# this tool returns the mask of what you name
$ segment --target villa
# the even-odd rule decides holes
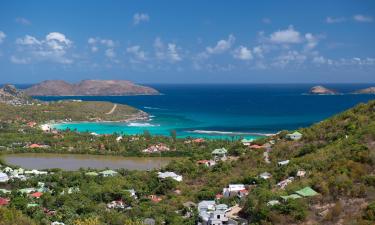
[[[285,189],[286,186],[292,182],[293,182],[294,178],[295,177],[290,177],[286,179],[281,181],[277,184],[278,187],[282,189]]]
[[[250,146],[253,141],[253,139],[245,139],[245,138],[241,140],[241,143],[245,146]]]
[[[107,177],[114,176],[118,174],[118,172],[111,170],[104,170],[106,171],[102,171],[98,173],[104,177]]]
[[[203,201],[198,204],[198,208],[199,218],[200,222],[197,224],[206,225],[218,225],[229,224],[228,221],[229,220],[226,214],[228,207],[227,205],[223,204],[216,205],[216,201]]]
[[[124,209],[125,207],[125,205],[123,201],[121,200],[116,200],[118,201],[113,201],[107,204],[107,208],[110,209]]]
[[[221,148],[219,149],[215,149],[212,153],[213,156],[215,161],[221,160],[224,161],[227,159],[227,150],[225,148]]]
[[[210,167],[216,165],[216,162],[213,160],[198,160],[197,163],[199,165],[206,165],[204,166]]]
[[[278,162],[278,166],[283,166],[289,164],[290,161],[289,160],[286,160]]]
[[[44,194],[41,192],[36,192],[31,194],[30,193],[30,197],[33,197],[38,199]]]
[[[9,178],[7,174],[5,173],[0,172],[0,182],[8,182],[9,180]]]
[[[287,134],[286,137],[287,139],[294,140],[298,140],[302,138],[302,134],[300,132],[296,131],[290,134]]]
[[[162,179],[171,178],[179,182],[181,182],[183,179],[184,178],[180,175],[175,174],[177,173],[171,172],[158,172],[158,178]]]
[[[259,177],[266,180],[271,178],[273,176],[271,174],[267,172],[264,172],[260,174]]]
[[[147,153],[154,153],[159,152],[170,151],[170,148],[164,144],[162,143],[158,143],[160,144],[153,145],[143,150],[142,152]]]

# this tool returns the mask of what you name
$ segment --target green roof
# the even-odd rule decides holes
[[[301,135],[303,134],[297,131],[296,131],[291,134],[293,135]]]
[[[304,188],[299,190],[294,193],[296,193],[304,197],[310,197],[318,195],[320,193],[318,193],[310,187],[306,187]]]
[[[221,149],[216,149],[211,153],[214,154],[226,154],[227,152],[228,151],[224,148],[219,148]]]
[[[287,200],[292,199],[296,199],[301,198],[301,196],[296,194],[290,194],[292,195],[284,196],[280,196],[282,199]]]

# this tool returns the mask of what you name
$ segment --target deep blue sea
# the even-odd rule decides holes
[[[368,101],[375,98],[375,95],[354,95],[350,94],[336,95],[325,95],[319,96],[306,94],[314,84],[257,84],[213,85],[150,84],[164,95],[156,96],[124,96],[84,97],[38,97],[42,100],[79,99],[83,100],[108,101],[115,103],[121,103],[130,105],[145,111],[151,115],[151,120],[146,122],[130,123],[83,123],[61,124],[57,127],[63,129],[68,127],[80,131],[87,131],[99,133],[110,133],[139,134],[147,130],[156,135],[170,135],[170,130],[176,130],[179,137],[193,136],[197,137],[220,138],[231,136],[238,136],[255,137],[259,134],[270,134],[286,129],[291,130],[308,126],[354,106],[359,103]],[[331,84],[324,86],[346,93],[362,88],[373,86],[368,84]]]

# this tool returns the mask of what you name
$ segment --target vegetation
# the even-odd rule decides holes
[[[276,142],[269,153],[271,163],[265,163],[262,149],[251,150],[239,141],[215,140],[202,143],[186,143],[184,139],[175,139],[173,131],[170,137],[154,137],[146,133],[135,140],[126,135],[119,143],[115,139],[117,135],[95,137],[85,133],[80,134],[69,131],[60,133],[63,137],[53,138],[54,134],[46,134],[34,128],[22,127],[24,133],[18,131],[24,122],[19,122],[13,117],[8,119],[16,122],[8,123],[3,120],[0,135],[0,144],[16,151],[24,151],[19,147],[12,147],[12,142],[40,142],[51,146],[50,150],[61,152],[73,147],[75,152],[83,152],[109,154],[136,154],[141,155],[140,150],[154,143],[165,143],[173,150],[162,155],[174,154],[187,156],[171,162],[164,170],[173,172],[183,175],[183,182],[177,182],[171,179],[159,180],[156,171],[137,171],[119,170],[119,175],[112,177],[91,177],[85,175],[86,170],[71,172],[55,170],[53,175],[35,177],[26,181],[12,181],[0,187],[15,190],[21,188],[38,186],[38,182],[43,182],[52,193],[46,193],[39,199],[31,199],[14,191],[8,194],[0,194],[12,200],[8,208],[0,208],[4,212],[15,216],[19,212],[40,224],[48,224],[52,221],[62,221],[66,224],[139,224],[146,218],[154,218],[157,224],[195,224],[198,219],[196,211],[192,210],[190,216],[186,216],[190,209],[184,207],[183,203],[190,201],[211,200],[230,183],[241,183],[249,185],[249,196],[242,198],[232,197],[218,200],[231,206],[238,204],[242,209],[238,215],[254,224],[375,224],[375,101],[370,101],[312,126],[298,130],[304,135],[301,140],[293,141],[285,138],[286,130],[277,135],[256,141],[260,145],[272,141]],[[210,152],[217,147],[224,147],[229,150],[230,159],[218,162],[213,168],[196,164],[197,160],[211,158]],[[279,197],[291,194],[308,185],[320,194],[317,196],[284,201]],[[123,200],[129,208],[121,209],[107,209],[106,203],[119,199]],[[275,185],[288,177],[295,177],[292,183],[288,184],[284,190]],[[60,194],[70,187],[78,187],[80,191],[70,194]],[[266,171],[272,174],[272,178],[267,180],[259,178],[259,174]],[[136,189],[138,199],[131,197],[126,189]],[[150,201],[149,195],[157,195],[163,199],[159,202]],[[295,176],[300,169],[307,172],[303,178]],[[278,161],[291,160],[287,165],[279,166]],[[266,203],[272,200],[279,200],[280,204],[270,205]],[[29,202],[38,203],[37,207],[27,208]],[[11,219],[3,224],[14,224]],[[45,209],[56,212],[49,215]]]

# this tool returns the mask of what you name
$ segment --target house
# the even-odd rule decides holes
[[[271,178],[273,176],[271,174],[267,172],[264,172],[260,174],[259,177],[266,180]]]
[[[33,197],[38,199],[39,198],[44,194],[41,192],[36,192],[31,194],[30,193],[30,197]]]
[[[111,170],[104,170],[106,171],[102,171],[98,173],[104,177],[107,177],[114,176],[118,174],[118,172]]]
[[[162,199],[162,198],[156,195],[149,195],[148,197],[152,202],[157,203],[161,201]]]
[[[297,194],[303,197],[312,197],[320,194],[318,193],[310,187],[306,187],[304,188],[299,190],[295,192]]]
[[[229,184],[227,188],[223,188],[223,196],[225,197],[238,196],[240,192],[240,191],[245,190],[246,190],[245,185],[243,184]]]
[[[286,189],[285,188],[289,183],[293,182],[294,178],[295,177],[290,177],[286,179],[281,181],[277,184],[278,187],[282,189]]]
[[[267,206],[272,206],[270,207],[277,205],[281,203],[277,200],[272,200],[267,202]]]
[[[5,173],[9,173],[13,172],[13,169],[9,167],[5,167],[3,171]]]
[[[0,172],[0,183],[4,182],[8,182],[9,180],[9,178],[7,174],[2,172]]]
[[[197,164],[202,165],[206,165],[204,166],[210,167],[216,165],[216,162],[213,160],[199,160],[198,159]]]
[[[249,148],[252,149],[263,149],[264,147],[260,145],[254,144],[255,145],[250,145]]]
[[[28,194],[36,191],[36,189],[34,188],[23,188],[25,189],[21,189],[17,190],[21,193],[25,193]]]
[[[36,143],[32,144],[31,144],[26,147],[28,148],[32,148],[30,149],[39,148],[48,148],[51,146],[47,145],[34,144]]]
[[[194,143],[203,143],[206,141],[202,138],[197,138],[191,141]]]
[[[116,200],[118,201],[113,201],[107,204],[107,208],[110,209],[125,209],[126,206],[122,200]]]
[[[215,161],[222,160],[223,160],[223,161],[227,159],[227,150],[225,148],[221,148],[219,149],[215,149],[212,153],[213,156]]]
[[[181,175],[177,175],[176,173],[172,172],[158,172],[158,178],[163,179],[167,178],[171,178],[179,182],[181,182],[183,178]]]
[[[159,152],[170,151],[170,148],[164,144],[162,143],[161,143],[154,145],[150,146],[147,148],[143,150],[142,151],[142,152],[147,153],[154,153]]]
[[[45,171],[39,171],[35,169],[34,169],[30,171],[25,171],[24,174],[27,175],[45,175],[49,173]]]
[[[227,209],[228,211],[228,206],[224,204],[222,204],[216,205],[215,201],[203,201],[198,204],[198,210],[200,223],[198,224],[207,225],[219,225],[228,224],[228,218],[226,215]]]
[[[290,134],[287,134],[286,137],[287,139],[294,140],[298,140],[302,138],[302,134],[300,132],[296,131]]]
[[[305,176],[306,175],[306,171],[302,170],[298,170],[296,176],[300,178]]]
[[[11,191],[6,189],[0,189],[0,193],[6,194],[11,193]]]
[[[292,195],[284,196],[279,196],[285,201],[286,201],[290,199],[297,199],[301,198],[301,196],[297,194],[290,194]]]
[[[27,123],[27,126],[31,127],[32,129],[37,123],[33,121],[31,121]]]
[[[278,162],[278,166],[281,166],[289,164],[290,161],[289,160],[286,160]]]
[[[118,136],[116,139],[117,142],[119,142],[124,138],[122,136]]]
[[[10,200],[5,198],[1,198],[0,196],[0,206],[4,206],[9,204]]]
[[[241,140],[241,143],[245,146],[250,146],[253,141],[253,139],[245,139],[245,138]]]

